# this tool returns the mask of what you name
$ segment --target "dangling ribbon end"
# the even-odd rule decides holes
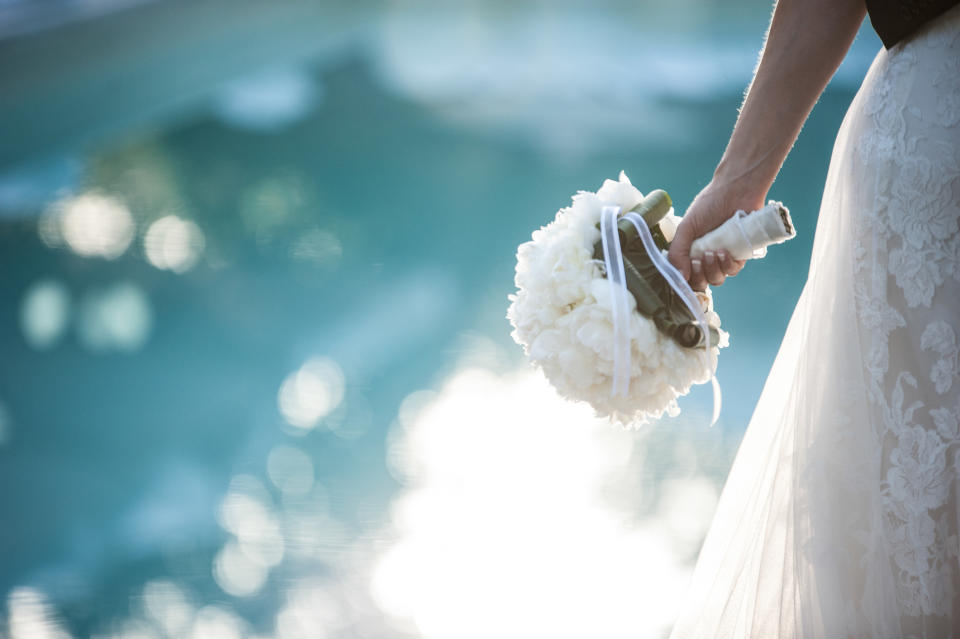
[[[647,252],[657,269],[674,291],[678,294],[705,334],[705,344],[703,356],[706,369],[710,374],[713,387],[714,405],[711,426],[718,420],[721,407],[721,399],[719,383],[716,379],[714,368],[711,364],[710,359],[712,347],[710,336],[710,326],[700,305],[699,298],[682,275],[668,260],[664,254],[658,251],[646,222],[636,212],[629,212],[624,215],[636,228]]]
[[[713,392],[714,401],[713,404],[713,415],[710,423],[710,427],[714,426],[718,420],[720,415],[722,404],[722,396],[719,383],[715,375],[711,375],[711,381]]]

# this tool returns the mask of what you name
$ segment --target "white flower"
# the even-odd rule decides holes
[[[640,203],[643,197],[642,193],[633,186],[625,172],[621,171],[618,181],[606,179],[596,195],[603,203],[619,205],[625,211],[632,209]]]
[[[626,211],[635,207],[644,197],[621,171],[618,181],[606,180],[597,193],[580,192],[575,195],[571,206],[561,209],[552,222],[534,232],[531,240],[518,247],[515,283],[518,291],[509,297],[511,304],[506,314],[514,328],[512,335],[563,397],[589,402],[598,414],[623,422],[643,423],[664,414],[678,414],[677,396],[686,394],[693,384],[707,382],[717,359],[718,349],[728,344],[728,335],[720,330],[720,344],[713,344],[708,355],[701,349],[686,349],[660,333],[652,322],[636,312],[633,296],[626,296],[630,310],[629,336],[631,349],[629,391],[626,396],[611,397],[613,368],[613,330],[610,282],[603,276],[602,261],[593,260],[594,245],[600,240],[597,226],[603,205],[615,205]],[[708,322],[719,330],[720,319],[713,311],[710,291],[698,296]],[[667,239],[671,240],[680,218],[668,214],[660,224]]]

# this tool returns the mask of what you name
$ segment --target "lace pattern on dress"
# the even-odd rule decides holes
[[[867,361],[866,370],[870,399],[876,410],[877,437],[883,444],[881,477],[884,530],[900,607],[902,631],[909,636],[947,636],[950,630],[949,616],[959,614],[960,570],[958,563],[958,487],[960,480],[960,399],[957,296],[960,279],[960,166],[957,143],[960,120],[960,35],[956,27],[960,15],[954,10],[925,36],[880,54],[870,71],[876,86],[861,104],[866,124],[857,143],[857,158],[865,169],[862,174],[879,176],[876,183],[864,186],[871,191],[873,205],[858,212],[854,257],[855,298]]]

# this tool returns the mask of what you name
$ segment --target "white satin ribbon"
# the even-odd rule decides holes
[[[755,245],[755,242],[751,241],[750,235],[746,230],[743,224],[743,219],[749,214],[743,210],[737,210],[733,217],[736,222],[736,226],[748,247]],[[753,258],[763,258],[766,254],[766,250],[765,245],[773,240],[766,231],[767,230],[761,225],[757,227],[764,234],[766,241],[760,248],[753,248]]]
[[[611,396],[623,395],[627,396],[629,391],[631,342],[629,332],[630,315],[623,261],[617,226],[617,218],[621,207],[613,206],[604,206],[601,211],[600,221],[601,239],[604,255],[605,272],[610,285],[613,326],[613,368]]]
[[[617,229],[617,220],[620,210],[618,206],[603,206],[600,216],[601,240],[607,277],[610,282],[614,331],[613,375],[611,396],[626,395],[629,387],[631,350],[629,333],[625,329],[629,327],[629,307],[625,296],[629,294],[626,285],[621,246]],[[707,369],[711,372],[711,381],[713,392],[713,411],[711,426],[718,420],[722,403],[722,393],[709,359],[711,346],[709,326],[696,295],[682,275],[657,248],[647,224],[639,214],[631,211],[622,216],[634,225],[653,264],[684,303],[704,332],[705,340],[704,358]]]

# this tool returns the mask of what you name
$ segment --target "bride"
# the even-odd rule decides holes
[[[823,197],[807,281],[730,473],[672,638],[960,637],[960,267],[960,9],[955,0],[915,2],[869,0],[870,18],[886,46],[876,57],[838,132]],[[689,243],[726,220],[732,211],[758,209],[811,108],[848,49],[867,11],[863,0],[780,0],[775,10],[764,51],[726,151],[709,185],[694,200],[672,243],[670,258],[696,288],[720,284],[743,266],[721,252],[690,262]]]

